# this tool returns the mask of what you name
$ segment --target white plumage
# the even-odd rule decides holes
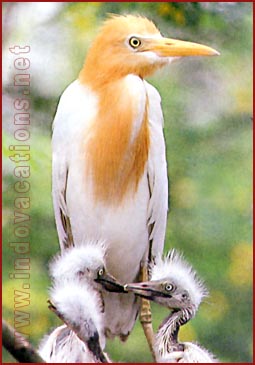
[[[183,343],[184,347],[183,351],[175,351],[167,354],[166,358],[161,358],[160,362],[165,363],[165,362],[172,363],[217,363],[218,361],[213,354],[208,351],[208,350],[204,348],[199,344],[189,342],[185,342]]]
[[[84,245],[89,240],[106,239],[106,262],[109,272],[121,282],[132,282],[139,279],[140,267],[146,267],[148,261],[152,261],[157,254],[162,254],[165,234],[168,204],[168,186],[162,111],[160,96],[156,90],[143,79],[170,62],[174,57],[187,56],[215,55],[219,53],[206,46],[193,43],[164,38],[154,24],[144,17],[128,15],[126,16],[113,16],[105,22],[89,50],[83,67],[77,80],[67,87],[60,99],[53,125],[52,149],[53,153],[53,197],[55,217],[61,249],[65,249],[71,245]],[[114,336],[126,337],[133,328],[141,302],[131,293],[114,295],[104,292],[105,312],[105,331],[109,337]]]
[[[91,286],[99,286],[93,281],[97,277],[97,273],[100,269],[105,267],[105,245],[104,241],[89,241],[83,246],[78,246],[69,248],[57,255],[53,259],[50,263],[50,274],[52,278],[55,285],[63,283],[63,281],[72,282],[76,281],[80,282],[81,281],[86,282],[89,280]]]
[[[50,292],[50,297],[54,305],[67,321],[74,324],[75,326],[80,327],[83,333],[83,327],[88,339],[93,336],[95,332],[98,332],[102,348],[104,348],[105,344],[102,328],[103,322],[103,305],[99,294],[97,291],[93,290],[91,286],[84,282],[78,283],[69,281],[71,282],[56,285]]]
[[[173,249],[163,258],[158,257],[156,264],[151,267],[151,281],[164,280],[172,284],[177,288],[187,291],[190,299],[189,301],[194,309],[196,311],[204,297],[208,296],[208,292],[202,280],[198,276],[196,272],[193,268],[183,257],[183,255],[178,252],[174,249]]]
[[[50,292],[50,298],[54,307],[66,324],[57,328],[47,337],[43,341],[39,349],[39,353],[46,362],[58,363],[93,362],[104,362],[109,361],[106,354],[101,350],[105,347],[104,324],[104,309],[101,294],[101,286],[98,282],[101,278],[106,277],[104,258],[105,253],[103,242],[93,243],[89,242],[83,247],[76,247],[70,248],[54,258],[50,265],[50,271],[53,283]]]
[[[186,262],[182,256],[177,251],[173,249],[162,259],[158,257],[157,264],[151,268],[151,281],[142,283],[134,283],[126,285],[126,289],[143,296],[160,304],[171,309],[171,313],[162,323],[156,333],[154,347],[157,362],[166,363],[179,362],[183,363],[196,362],[200,363],[217,362],[216,358],[200,345],[188,342],[183,343],[178,341],[178,336],[179,328],[195,316],[201,302],[208,294],[207,289],[190,264]]]
[[[104,337],[102,331],[102,318],[103,314],[100,310],[102,305],[100,297],[90,286],[82,285],[70,282],[62,286],[54,288],[51,293],[51,300],[59,311],[70,325],[70,328],[66,325],[58,327],[48,336],[43,340],[39,348],[39,353],[44,360],[49,363],[89,363],[104,362],[100,356],[96,356],[101,352],[99,347],[104,348]],[[72,326],[79,327],[82,334],[83,340],[78,337],[76,333],[71,330]],[[91,342],[97,350],[97,355],[87,346]]]
[[[150,146],[149,157],[135,194],[129,192],[118,205],[95,201],[93,197],[93,185],[90,176],[85,176],[86,164],[84,157],[86,153],[86,144],[90,137],[90,127],[97,110],[97,96],[87,87],[76,81],[67,88],[60,99],[56,116],[54,120],[52,145],[53,151],[53,196],[55,215],[61,248],[64,249],[68,240],[61,216],[69,217],[75,245],[81,245],[90,240],[105,239],[107,251],[106,263],[110,273],[123,283],[138,280],[141,261],[147,262],[150,247],[149,240],[152,244],[152,256],[162,252],[164,243],[168,201],[168,189],[167,172],[163,131],[163,121],[159,94],[151,85],[134,75],[127,75],[124,80],[126,86],[134,96],[138,103],[143,101],[143,110],[145,106],[146,94],[149,99],[149,125],[151,142]],[[140,301],[132,293],[125,295],[121,294],[113,296],[105,291],[104,295],[106,318],[106,328],[109,337],[116,335],[127,335],[132,329],[139,309]],[[137,133],[143,117],[142,112],[133,123],[133,134]],[[84,154],[80,150],[82,145],[84,149]]]

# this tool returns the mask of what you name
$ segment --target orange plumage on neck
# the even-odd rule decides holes
[[[128,27],[132,33],[137,27],[137,18],[132,16],[125,17],[113,17],[106,21],[88,53],[85,63],[78,77],[81,83],[91,88],[97,94],[99,102],[97,115],[91,126],[91,137],[87,150],[88,173],[92,173],[95,198],[104,201],[119,202],[129,190],[135,192],[145,167],[148,158],[149,144],[148,110],[148,100],[145,104],[141,126],[134,140],[131,140],[133,125],[137,112],[137,102],[125,84],[125,75],[134,74],[143,78],[154,71],[159,65],[151,64],[142,59],[138,63],[136,55],[131,53],[125,45]],[[152,33],[159,34],[159,32],[153,23],[144,18],[140,18],[138,30],[140,34]],[[123,27],[123,21],[127,23]]]
[[[149,135],[147,115],[148,104],[146,103],[143,115],[143,119],[140,129],[134,139],[131,140],[133,125],[137,113],[135,101],[126,86],[123,80],[110,84],[99,92],[99,106],[97,115],[91,126],[91,138],[87,147],[87,160],[88,168],[87,173],[92,174],[93,182],[93,186],[95,198],[99,200],[118,203],[124,196],[130,190],[135,192],[141,177],[144,171],[145,165],[148,158],[149,144]]]

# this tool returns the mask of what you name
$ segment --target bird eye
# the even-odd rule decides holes
[[[186,300],[188,299],[188,294],[187,293],[183,293],[182,296],[183,299]]]
[[[102,268],[100,268],[98,272],[98,276],[102,276],[104,273],[104,269]]]
[[[133,48],[138,48],[141,44],[141,43],[140,39],[139,39],[135,37],[131,37],[129,41],[130,46]]]
[[[172,291],[173,289],[173,285],[172,285],[168,283],[165,285],[165,290],[168,291]]]

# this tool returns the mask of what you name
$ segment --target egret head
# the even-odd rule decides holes
[[[103,242],[89,242],[84,245],[72,247],[64,251],[59,255],[56,256],[50,264],[50,273],[53,279],[56,284],[60,283],[64,281],[70,283],[79,281],[88,283],[97,289],[99,282],[106,290],[113,291],[122,291],[123,287],[118,283],[116,279],[107,272],[105,265],[105,248]]]
[[[184,260],[182,256],[174,250],[171,250],[165,258],[157,260],[157,264],[152,267],[151,272],[151,281],[142,283],[134,283],[126,285],[125,288],[126,289],[156,302],[171,309],[180,309],[193,308],[193,314],[197,310],[203,298],[208,295],[208,293],[202,281],[198,278],[196,273],[190,265]]]
[[[92,81],[90,77],[101,74],[101,81],[103,76],[109,76],[111,81],[115,78],[123,77],[131,73],[141,77],[145,77],[153,73],[154,71],[168,63],[173,57],[192,56],[206,56],[217,55],[220,53],[209,47],[195,43],[182,41],[169,38],[164,38],[153,22],[144,17],[131,15],[121,16],[123,15],[113,15],[104,23],[98,35],[94,41],[88,53],[83,70],[81,72],[80,79],[88,82]]]

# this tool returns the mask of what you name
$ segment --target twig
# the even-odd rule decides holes
[[[44,361],[33,347],[22,335],[17,332],[3,319],[2,322],[2,337],[3,345],[7,351],[11,353],[16,360],[21,363],[44,363]]]

